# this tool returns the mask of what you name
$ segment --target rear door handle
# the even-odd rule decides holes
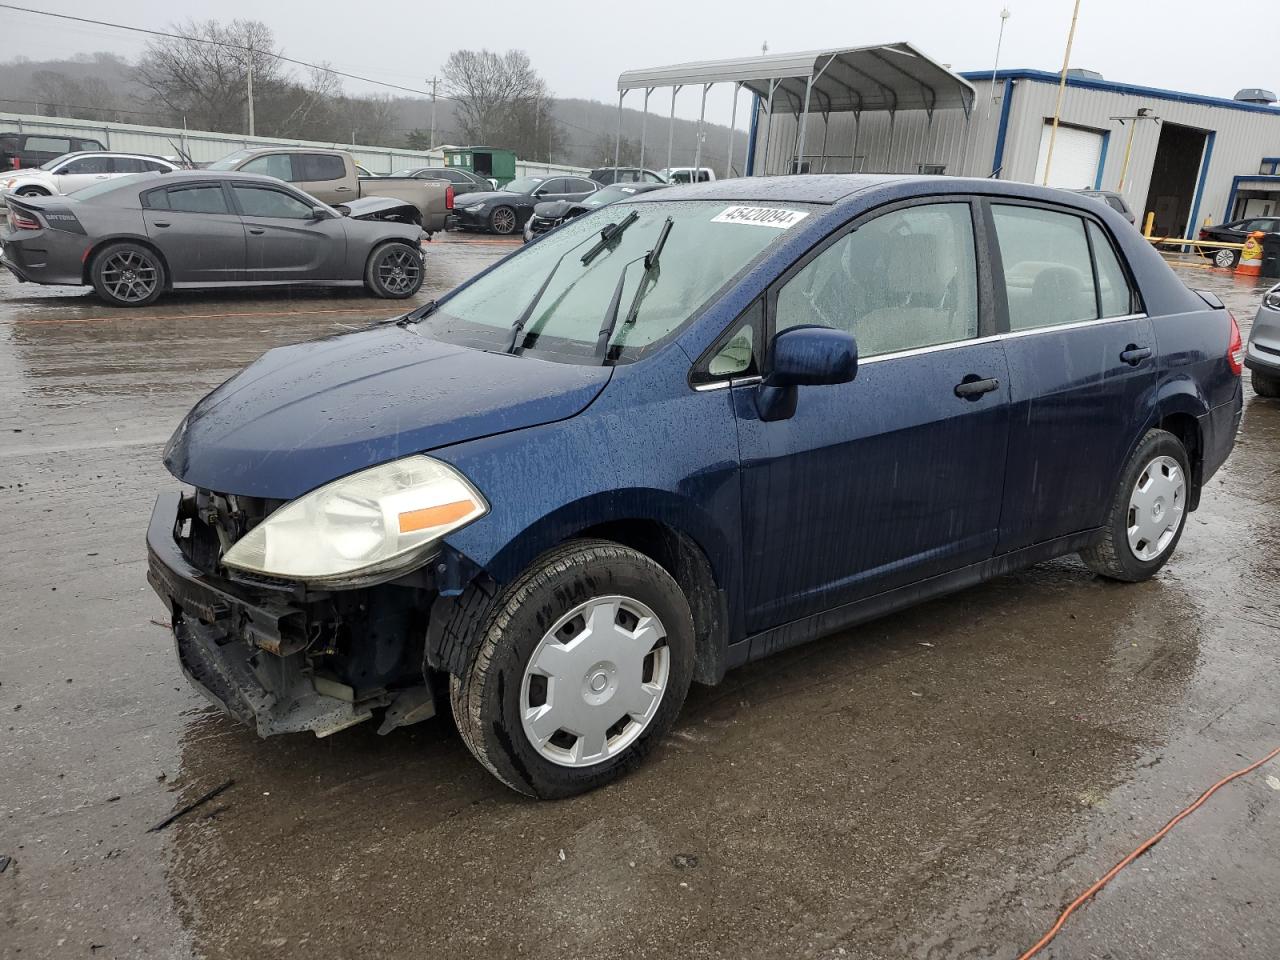
[[[154,226],[158,228],[166,228],[170,226],[169,222],[154,222]]]
[[[335,192],[350,192],[352,188],[348,186],[339,186],[335,188]]]
[[[969,374],[954,388],[955,395],[960,398],[972,401],[978,400],[982,395],[999,389],[1000,384],[998,378],[981,378],[973,374]]]
[[[1129,344],[1120,355],[1120,359],[1124,362],[1132,366],[1137,366],[1144,360],[1152,356],[1153,352],[1152,348],[1148,347],[1139,347],[1135,344]]]
[[[249,228],[249,233],[255,235],[261,235],[265,233],[265,228]]]

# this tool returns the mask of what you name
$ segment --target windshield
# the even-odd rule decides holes
[[[787,204],[763,209],[718,201],[623,203],[582,215],[516,254],[444,302],[420,324],[423,331],[436,339],[498,352],[506,349],[512,327],[554,270],[552,278],[528,318],[519,342],[526,354],[563,362],[598,364],[597,339],[624,269],[621,297],[624,318],[645,274],[643,257],[653,247],[667,218],[673,222],[659,263],[652,272],[631,324],[619,321],[610,340],[610,357],[622,363],[641,358],[683,327],[723,288],[807,215],[807,205]],[[619,237],[584,266],[581,260],[610,224],[620,223],[633,211],[638,215]]]
[[[52,170],[67,159],[72,154],[64,154],[49,161],[39,166],[38,169],[47,171]]]
[[[242,160],[251,155],[253,151],[247,149],[232,153],[222,158],[207,165],[205,169],[214,170],[230,170],[235,168]]]
[[[394,171],[388,177],[397,178],[406,178],[413,177],[416,170],[421,168],[402,168],[402,169]]]
[[[529,177],[524,177],[513,180],[503,189],[508,192],[524,194],[532,193],[541,184],[545,182],[545,178]]]

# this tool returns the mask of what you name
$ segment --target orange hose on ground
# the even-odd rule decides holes
[[[1197,800],[1173,817],[1164,827],[1134,850],[1079,896],[1063,911],[1054,924],[1037,943],[1020,956],[1017,960],[1028,960],[1046,947],[1061,930],[1066,921],[1077,909],[1101,890],[1123,869],[1156,844],[1180,822],[1196,810],[1211,796],[1224,785],[1246,775],[1280,754],[1279,746],[1265,756],[1246,767],[1224,777],[1199,796]]]

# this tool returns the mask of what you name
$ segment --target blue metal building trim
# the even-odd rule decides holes
[[[752,118],[749,130],[749,136],[747,148],[747,158],[745,168],[745,176],[754,176],[754,159],[758,127],[760,98],[758,94],[753,94],[752,105]]]
[[[1184,103],[1218,107],[1268,115],[1280,118],[1280,108],[1242,102],[1229,99],[1116,82],[1068,76],[1067,86],[1076,88],[1142,96]],[[1055,72],[1027,69],[1010,69],[995,72],[995,79],[1005,81],[1022,79],[1058,85],[1061,76]],[[971,81],[991,80],[993,74],[988,71],[961,72],[962,77]]]
[[[1102,189],[1103,177],[1111,133],[1109,130],[1102,133],[1102,140],[1094,185],[1094,189],[1098,190]]]
[[[1206,184],[1216,137],[1216,131],[1207,131],[1203,161],[1193,201],[1191,215],[1184,233],[1184,237],[1191,238],[1197,235],[1200,208]]]
[[[1232,212],[1240,184],[1245,181],[1262,181],[1274,186],[1275,189],[1280,189],[1280,175],[1238,175],[1233,177],[1232,184],[1222,222],[1229,222],[1232,218]]]
[[[1012,77],[1004,80],[1004,89],[996,141],[994,151],[991,171],[989,175],[999,178],[1003,167],[1003,162],[1011,105],[1013,97],[1014,85]]]

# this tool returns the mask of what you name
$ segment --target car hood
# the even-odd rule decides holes
[[[355,333],[273,349],[202,399],[185,418],[165,448],[164,465],[182,482],[223,493],[290,500],[320,485],[366,467],[459,442],[566,419],[586,408],[608,382],[612,368],[590,367],[488,353],[428,339],[413,329],[390,324]]]
[[[466,206],[471,206],[478,203],[503,202],[514,204],[530,203],[532,198],[527,195],[505,191],[485,191],[481,190],[465,194]]]
[[[536,204],[534,208],[534,214],[539,217],[554,220],[566,216],[580,201],[558,200],[556,201],[546,201]]]

